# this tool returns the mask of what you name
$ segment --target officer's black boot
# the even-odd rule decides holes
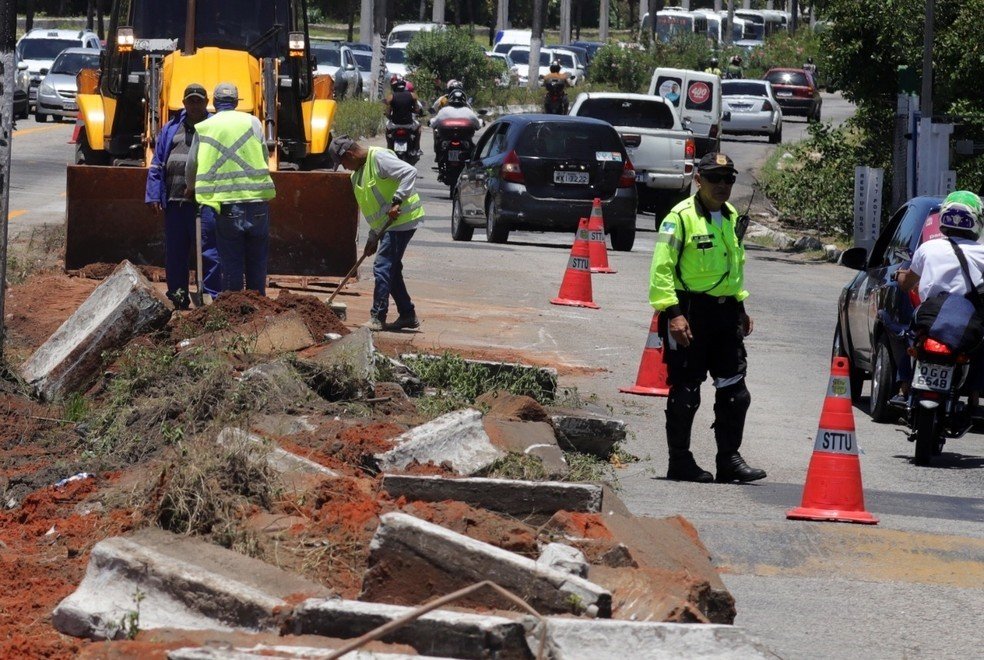
[[[671,480],[701,482],[705,483],[713,481],[713,475],[698,466],[689,448],[693,421],[700,402],[700,384],[688,387],[678,386],[671,387],[666,410],[666,427],[669,452],[669,465],[666,477]]]
[[[765,471],[748,466],[738,452],[742,442],[746,414],[750,403],[750,396],[743,379],[737,383],[717,390],[715,398],[715,417],[714,428],[718,451],[716,462],[717,473],[716,481],[720,483],[749,482],[762,479],[767,476]]]

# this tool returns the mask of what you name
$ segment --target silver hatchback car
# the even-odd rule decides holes
[[[83,69],[99,69],[100,50],[92,48],[70,48],[61,52],[55,59],[51,67],[42,80],[38,90],[36,113],[36,121],[45,122],[49,116],[73,119],[78,115],[77,94],[77,74]]]

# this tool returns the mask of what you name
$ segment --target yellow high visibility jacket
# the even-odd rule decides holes
[[[197,202],[219,210],[222,203],[247,202],[273,199],[275,190],[264,153],[266,147],[253,133],[252,117],[245,113],[231,110],[218,113],[196,125],[198,145],[195,192]]]
[[[378,233],[387,222],[387,214],[391,207],[394,196],[400,184],[396,179],[381,178],[378,173],[375,156],[382,148],[369,146],[367,159],[363,167],[351,174],[354,194],[357,202],[370,227]],[[418,193],[415,192],[402,201],[400,214],[390,228],[396,227],[416,220],[424,216],[425,212]]]

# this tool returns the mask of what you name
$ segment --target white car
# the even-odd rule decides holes
[[[388,46],[385,50],[385,66],[387,74],[387,79],[393,75],[399,75],[405,77],[408,73],[408,69],[406,63],[406,53],[407,43],[398,43]]]
[[[19,38],[16,47],[17,60],[27,65],[30,77],[29,104],[33,108],[36,104],[38,88],[44,75],[41,71],[50,69],[56,57],[66,48],[84,48],[101,49],[99,37],[93,32],[85,30],[53,30],[36,28]]]
[[[529,78],[530,61],[530,48],[525,46],[515,46],[506,54],[512,70],[517,77],[520,86],[526,85]],[[538,78],[542,79],[549,71],[550,64],[557,57],[553,49],[543,48],[540,52],[539,57]],[[562,64],[561,71],[567,73],[572,79],[570,83],[574,84],[573,78],[576,74],[576,69],[565,68]]]
[[[421,32],[429,32],[443,29],[443,25],[435,23],[408,23],[395,26],[388,35],[386,42],[386,46],[393,46],[397,44],[406,44],[416,35]]]
[[[724,113],[721,132],[734,135],[767,135],[771,144],[781,143],[783,117],[781,109],[769,81],[761,80],[722,80],[722,98]]]

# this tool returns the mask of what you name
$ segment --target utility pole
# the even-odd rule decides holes
[[[0,223],[2,227],[0,231],[0,355],[2,357],[6,333],[5,316],[6,274],[8,238],[9,198],[13,128],[13,98],[15,91],[15,68],[16,3],[12,0],[0,2]]]
[[[599,41],[606,42],[609,37],[609,24],[610,0],[600,0],[599,19]]]
[[[361,0],[360,6],[359,29],[359,41],[365,43],[372,43],[374,4],[373,0]]]
[[[793,35],[798,30],[799,18],[799,0],[791,0],[791,28]]]
[[[571,40],[571,8],[572,0],[560,0],[560,44],[569,44]]]
[[[733,28],[735,16],[734,13],[734,0],[728,0],[727,28],[725,36],[725,42],[729,47],[733,42]]]
[[[506,30],[509,26],[509,0],[498,0],[497,6],[496,23],[496,30]]]
[[[432,22],[442,24],[445,22],[445,0],[433,0],[432,15]]]
[[[378,100],[382,99],[385,82],[385,46],[387,15],[387,0],[370,0],[373,5],[372,20],[372,74],[370,80],[373,100]]]
[[[533,9],[530,51],[528,69],[528,78],[527,85],[529,90],[535,90],[539,85],[539,62],[542,43],[543,25],[543,19],[546,0],[533,0]]]
[[[923,119],[931,119],[933,114],[933,101],[932,97],[933,81],[932,57],[934,34],[934,16],[935,0],[926,0],[925,7],[925,21],[923,47],[922,81],[920,103],[920,114]]]

